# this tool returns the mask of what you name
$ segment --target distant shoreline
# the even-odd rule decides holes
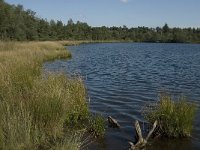
[[[145,41],[143,42],[127,41],[122,41],[118,40],[120,41],[112,40],[99,41],[93,40],[75,40],[69,41],[65,40],[67,41],[55,41],[59,43],[60,43],[65,46],[72,46],[84,44],[88,44],[103,43],[156,43],[154,44],[158,43],[173,44],[200,44],[200,43],[184,42],[149,42]]]

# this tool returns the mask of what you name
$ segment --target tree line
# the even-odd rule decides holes
[[[71,19],[65,24],[61,21],[56,21],[54,20],[48,21],[44,19],[37,17],[35,12],[29,9],[25,10],[22,5],[11,5],[7,3],[3,0],[0,0],[0,40],[10,40],[23,41],[46,40],[115,40],[122,41],[145,42],[170,42],[177,43],[175,42],[194,43],[200,43],[200,28],[171,28],[166,24],[162,27],[151,28],[145,27],[137,27],[127,28],[126,26],[118,27],[104,27],[106,26],[98,27],[92,27],[85,23],[79,21],[75,22]]]

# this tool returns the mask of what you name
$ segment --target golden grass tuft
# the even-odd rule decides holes
[[[153,123],[156,119],[158,122],[158,126],[157,130],[162,136],[169,137],[186,137],[191,136],[191,133],[193,128],[194,118],[196,114],[196,109],[197,109],[196,105],[187,101],[184,97],[180,97],[178,100],[174,100],[171,96],[165,94],[161,94],[160,99],[158,102],[148,106],[144,108],[144,117],[151,123]]]

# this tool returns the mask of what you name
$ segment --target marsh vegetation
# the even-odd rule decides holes
[[[81,137],[85,130],[87,125],[83,125],[81,129],[79,127],[79,132],[73,127],[84,120],[88,120],[89,112],[86,97],[87,97],[85,88],[81,78],[73,79],[61,73],[59,74],[53,74],[51,73],[43,75],[41,67],[42,63],[45,61],[64,58],[70,58],[71,54],[60,44],[55,42],[26,42],[22,43],[14,42],[0,42],[0,119],[0,149],[74,149],[79,149],[81,145]],[[73,126],[69,126],[72,124],[73,122]]]
[[[186,98],[182,97],[178,98],[177,100],[172,97],[172,96],[165,94],[161,94],[160,97],[159,101],[155,103],[152,103],[143,108],[145,109],[144,110],[143,114],[145,118],[146,119],[153,124],[157,119],[158,123],[156,133],[157,134],[161,136],[172,138],[189,137],[191,136],[192,131],[194,123],[194,119],[196,114],[197,109],[197,105],[188,101]]]

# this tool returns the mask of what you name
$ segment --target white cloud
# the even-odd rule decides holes
[[[124,3],[128,3],[130,1],[128,0],[119,0]]]

